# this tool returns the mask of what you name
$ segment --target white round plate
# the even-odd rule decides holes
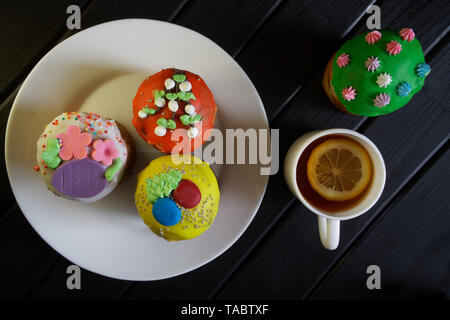
[[[205,37],[193,31],[170,23],[140,19],[128,19],[101,24],[78,33],[57,45],[36,65],[23,84],[15,100],[8,122],[5,151],[8,174],[15,197],[26,218],[43,239],[59,253],[82,268],[110,277],[129,280],[155,280],[175,276],[197,268],[217,257],[233,244],[245,230],[253,218],[261,202],[269,176],[261,176],[258,165],[213,165],[221,189],[220,210],[212,227],[197,238],[185,241],[168,242],[152,233],[142,221],[134,205],[136,176],[149,162],[160,154],[144,143],[131,124],[132,100],[144,78],[164,68],[174,67],[189,70],[201,76],[214,94],[218,107],[217,122],[220,128],[269,128],[264,108],[255,88],[240,66],[220,47]],[[39,174],[34,171],[37,140],[45,125],[61,112],[87,111],[113,118],[125,126],[132,135],[137,145],[137,162],[127,180],[108,196],[93,204],[85,204],[58,198],[48,191]]]

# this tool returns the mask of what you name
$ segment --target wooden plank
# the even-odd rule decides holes
[[[196,31],[209,38],[215,42],[231,55],[234,56],[243,48],[255,33],[277,8],[282,0],[241,1],[237,0],[227,1],[215,0],[206,2],[199,0],[189,2],[182,14],[176,18],[173,22]]]
[[[60,256],[43,241],[26,220],[19,208],[15,204],[4,216],[0,218],[0,250],[2,257],[0,265],[0,280],[1,286],[0,295],[0,299],[16,299],[23,298],[28,291],[30,291],[55,263]]]
[[[7,174],[6,167],[4,152],[5,152],[5,139],[3,138],[0,141],[0,187],[2,191],[2,195],[0,198],[0,208],[5,209],[0,211],[0,218],[6,213],[8,208],[9,208],[15,203],[15,199],[13,194],[11,188]],[[7,121],[9,113],[18,90],[17,88],[0,106],[0,136],[5,137],[6,131]]]
[[[2,64],[0,68],[0,101],[4,99],[11,91],[13,91],[35,64],[55,43],[67,30],[66,23],[68,16],[65,11],[69,5],[77,5],[83,9],[88,2],[87,0],[54,0],[50,1],[2,1],[0,4],[0,29],[4,31],[0,40],[0,60]]]
[[[448,124],[450,120],[447,103],[449,96],[449,92],[441,92],[441,88],[450,85],[448,56],[450,45],[446,38],[441,49],[434,53],[430,62],[434,70],[427,79],[426,86],[406,107],[388,116],[378,117],[363,131],[378,147],[384,156],[387,168],[387,183],[381,199],[370,212],[356,219],[343,222],[341,229],[341,242],[337,250],[332,252],[323,249],[319,239],[317,227],[317,218],[297,202],[294,206],[279,222],[275,228],[233,277],[220,294],[218,298],[283,298],[290,299],[305,298],[317,284],[338,261],[360,234],[400,190],[411,177],[443,144],[448,138]],[[295,117],[291,122],[300,121],[300,126],[309,123],[317,124],[319,119],[308,117],[304,120],[287,113],[288,117]],[[311,102],[301,104],[306,111],[299,116],[303,117],[313,112],[311,108],[318,105]],[[289,192],[283,184],[278,187],[280,194]],[[335,118],[331,118],[329,125],[336,126]],[[323,114],[320,118],[324,119],[325,111],[316,111]],[[300,100],[306,91],[299,95]]]
[[[448,299],[450,295],[449,253],[450,249],[450,223],[448,217],[450,202],[448,195],[450,188],[450,177],[448,173],[448,165],[450,161],[450,151],[446,151],[434,165],[400,194],[373,227],[366,231],[363,238],[328,280],[312,298],[317,299]],[[371,273],[367,274],[366,270],[369,265],[375,265],[379,267],[381,272],[380,282],[381,290],[368,290],[366,282]]]
[[[166,0],[162,1],[152,0],[139,0],[127,1],[125,2],[121,0],[96,0],[89,8],[82,20],[82,30],[101,23],[120,19],[137,18],[154,19],[168,21],[172,21],[175,16],[179,13],[189,0]]]

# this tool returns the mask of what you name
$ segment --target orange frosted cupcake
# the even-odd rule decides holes
[[[208,87],[201,77],[188,71],[171,68],[160,71],[145,79],[139,88],[133,102],[133,118],[132,122],[139,134],[148,144],[165,153],[190,153],[202,145],[209,137],[209,129],[213,129],[217,110],[213,95]]]

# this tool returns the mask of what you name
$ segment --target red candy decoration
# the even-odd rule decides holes
[[[201,193],[198,187],[192,181],[183,179],[180,182],[177,187],[172,194],[174,200],[180,205],[185,208],[189,209],[195,207],[201,200]]]

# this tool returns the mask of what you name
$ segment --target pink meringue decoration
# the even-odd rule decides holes
[[[399,31],[399,34],[403,40],[410,42],[410,41],[414,40],[415,36],[415,34],[412,28],[403,28],[403,29]]]
[[[385,106],[389,104],[391,99],[391,98],[388,94],[384,93],[380,93],[382,94],[377,95],[375,99],[372,101],[374,101],[374,105],[380,108]]]
[[[386,45],[386,50],[389,54],[390,55],[396,55],[400,53],[402,49],[402,47],[399,42],[393,40]]]
[[[338,57],[336,61],[338,66],[341,68],[347,66],[350,61],[349,55],[345,53],[343,53]]]
[[[365,65],[368,71],[374,71],[380,67],[380,60],[376,57],[372,57],[374,56],[370,57],[366,60]]]
[[[342,96],[348,101],[353,100],[355,99],[356,93],[355,89],[350,86],[351,87],[348,87],[344,88],[342,92]]]
[[[365,39],[368,44],[373,44],[379,41],[382,35],[381,34],[379,31],[373,30],[375,31],[370,32],[366,35]]]

